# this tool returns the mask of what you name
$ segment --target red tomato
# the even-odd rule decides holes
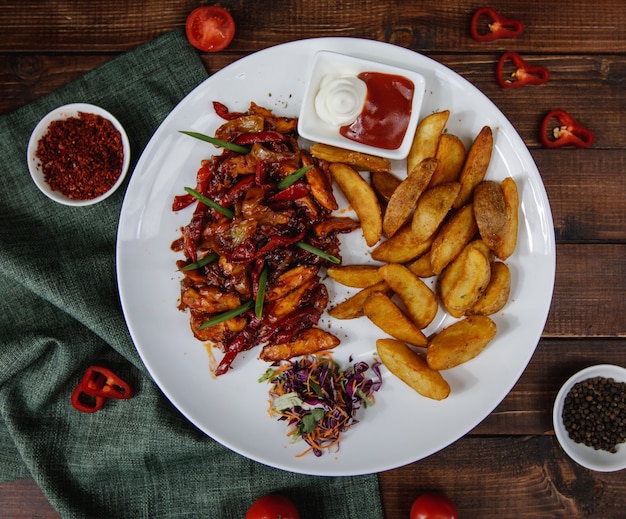
[[[248,510],[244,519],[300,519],[299,513],[294,503],[287,498],[279,494],[267,494],[257,499]]]
[[[205,6],[194,9],[188,16],[186,22],[186,34],[188,39],[193,46],[198,49],[205,52],[216,52],[222,50],[228,46],[234,37],[235,29],[235,24],[233,18],[227,10],[221,7],[215,6]]]
[[[416,499],[413,504],[410,513],[410,519],[458,519],[458,512],[454,503],[446,496],[440,493],[425,493]]]

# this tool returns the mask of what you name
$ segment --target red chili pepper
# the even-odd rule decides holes
[[[279,201],[291,201],[296,200],[305,196],[310,192],[310,185],[302,181],[297,181],[297,182],[286,188],[279,191],[268,199],[270,202]]]
[[[519,36],[523,33],[524,27],[523,22],[519,20],[506,18],[490,7],[485,6],[476,10],[472,18],[470,31],[472,38],[480,42],[484,42],[496,40],[502,38],[514,38]],[[484,27],[488,27],[488,32],[483,32]],[[483,20],[492,22],[483,24]]]
[[[550,73],[548,69],[542,66],[529,64],[517,53],[512,51],[504,52],[497,65],[496,72],[496,77],[499,84],[502,88],[514,88],[529,85],[539,85],[547,82],[550,77]],[[505,68],[511,62],[516,69],[512,74],[505,76]]]
[[[112,371],[106,368],[99,366],[90,366],[85,372],[81,380],[72,393],[71,400],[73,407],[82,412],[91,413],[98,411],[103,407],[107,398],[124,399],[128,399],[132,397],[134,393],[130,385],[123,380]]]
[[[268,142],[281,142],[287,140],[286,134],[271,130],[267,130],[269,131],[265,131],[254,133],[249,133],[243,134],[237,137],[234,141],[235,144],[242,145],[248,145],[253,144],[259,142],[263,143]]]
[[[214,109],[217,115],[223,119],[228,120],[232,120],[240,117],[245,114],[238,112],[230,112],[228,108],[223,104],[214,100],[213,105]]]
[[[576,121],[570,114],[560,109],[556,109],[549,112],[542,121],[540,138],[544,147],[549,148],[558,148],[566,146],[572,146],[580,148],[585,148],[591,146],[594,141],[594,136],[593,132]],[[557,126],[554,125],[556,121]]]

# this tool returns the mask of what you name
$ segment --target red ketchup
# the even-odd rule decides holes
[[[340,134],[349,139],[367,145],[390,150],[400,148],[410,120],[414,87],[413,82],[403,76],[374,72],[362,72],[358,76],[367,86],[367,93],[364,108],[355,121],[348,125],[340,126]]]

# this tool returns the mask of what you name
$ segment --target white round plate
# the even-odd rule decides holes
[[[612,378],[616,381],[626,383],[626,369],[620,366],[604,364],[591,366],[580,371],[569,378],[561,388],[555,400],[553,411],[553,424],[556,436],[561,446],[567,455],[581,466],[599,472],[608,472],[621,470],[626,468],[626,443],[618,444],[616,453],[612,453],[602,450],[598,450],[572,440],[563,423],[562,416],[565,398],[574,385],[589,378],[597,377]]]
[[[85,103],[74,103],[58,107],[50,112],[37,124],[30,137],[27,149],[27,163],[32,179],[42,193],[52,200],[64,205],[79,207],[93,205],[104,200],[113,194],[124,181],[130,164],[130,144],[126,133],[120,122],[109,112],[98,106]],[[97,115],[109,120],[121,135],[123,147],[123,161],[121,173],[114,185],[106,192],[97,197],[83,200],[79,199],[71,199],[59,191],[53,190],[44,177],[41,162],[36,155],[38,143],[47,132],[50,125],[53,121],[66,119],[79,116],[81,112]]]
[[[555,270],[555,241],[551,210],[541,178],[531,155],[512,125],[492,102],[466,80],[437,62],[406,49],[374,41],[348,38],[324,38],[287,43],[255,53],[219,71],[197,87],[169,115],[152,137],[139,161],[126,192],[119,225],[117,249],[118,282],[123,309],[133,341],[151,376],[177,409],[207,435],[240,454],[273,467],[313,475],[358,475],[396,468],[431,455],[456,441],[482,421],[506,396],[525,369],[541,336],[551,301]],[[443,374],[452,387],[450,397],[443,401],[427,400],[383,369],[384,382],[374,406],[360,411],[359,422],[344,435],[339,451],[318,458],[312,455],[297,457],[306,447],[302,441],[290,444],[284,424],[268,416],[267,384],[257,382],[268,366],[258,359],[258,348],[239,355],[228,374],[215,378],[210,372],[208,351],[190,332],[188,315],[178,310],[179,278],[174,261],[182,257],[170,251],[170,245],[190,219],[192,208],[175,214],[170,208],[175,195],[184,193],[183,186],[193,186],[200,161],[222,151],[179,133],[179,129],[212,134],[223,121],[213,112],[212,101],[222,102],[232,111],[246,111],[251,101],[274,110],[277,115],[296,116],[299,112],[310,60],[318,50],[328,50],[412,69],[424,75],[427,81],[421,117],[438,110],[449,109],[448,131],[462,138],[467,148],[485,124],[494,130],[494,150],[487,178],[499,180],[512,175],[520,193],[520,226],[517,250],[507,262],[513,274],[510,301],[501,313],[495,316],[499,334],[477,358]],[[374,359],[376,339],[385,335],[365,318],[338,322],[325,314],[319,326],[330,329],[343,341],[333,354],[339,362]],[[360,232],[343,237],[342,254],[346,265],[371,261]],[[342,300],[348,292],[327,279],[332,304]],[[452,322],[442,311],[427,333]],[[405,162],[394,163],[397,175],[404,175]]]

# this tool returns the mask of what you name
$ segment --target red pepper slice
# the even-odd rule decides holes
[[[566,146],[573,146],[579,148],[586,148],[592,145],[594,141],[594,136],[593,132],[579,123],[566,111],[560,109],[556,109],[549,112],[542,121],[540,139],[544,147],[549,148],[558,148]],[[554,126],[555,122],[559,124]]]
[[[104,405],[106,398],[101,396],[95,396],[87,394],[83,389],[82,381],[75,388],[71,396],[71,402],[73,407],[79,411],[86,413],[93,413],[99,411]]]
[[[502,38],[514,38],[519,36],[523,33],[524,27],[523,22],[519,20],[506,18],[490,7],[484,6],[476,10],[472,18],[470,30],[472,38],[480,42],[484,42],[496,40]],[[489,32],[482,32],[486,26]]]
[[[291,201],[296,200],[305,196],[310,192],[310,186],[306,183],[302,181],[297,181],[297,182],[286,188],[279,191],[275,194],[270,197],[269,200],[270,202],[279,201]]]
[[[226,105],[217,101],[213,101],[213,107],[217,115],[223,119],[228,120],[232,120],[243,116],[245,114],[238,112],[230,112]]]
[[[121,399],[128,399],[132,397],[134,393],[130,385],[109,369],[96,365],[88,367],[79,385],[84,393],[91,396],[98,397]]]
[[[517,53],[512,51],[507,51],[502,56],[497,64],[496,73],[496,77],[499,84],[502,88],[514,88],[529,85],[540,85],[546,83],[550,77],[550,73],[548,69],[542,66],[529,64]],[[505,69],[509,64],[510,61],[516,69],[512,74],[505,76]]]
[[[234,140],[234,143],[240,145],[248,145],[256,143],[279,142],[287,140],[286,134],[271,130],[264,131],[255,133],[246,133],[239,136]]]

